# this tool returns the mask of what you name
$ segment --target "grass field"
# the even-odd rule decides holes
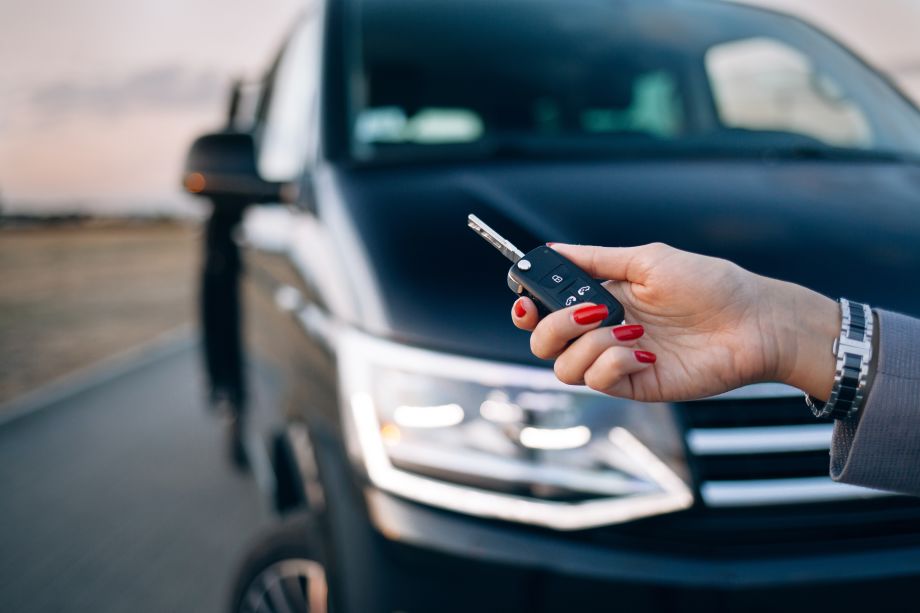
[[[132,347],[193,320],[196,292],[195,280],[199,262],[199,229],[196,225],[168,222],[94,222],[0,229],[0,403],[88,365]]]

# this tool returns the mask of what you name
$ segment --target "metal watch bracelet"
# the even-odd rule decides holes
[[[832,350],[836,358],[836,368],[834,384],[828,402],[822,402],[806,394],[806,402],[816,417],[825,418],[844,419],[855,415],[861,407],[865,398],[869,368],[872,356],[873,315],[870,306],[840,298],[841,316],[841,329],[839,337],[835,339]]]

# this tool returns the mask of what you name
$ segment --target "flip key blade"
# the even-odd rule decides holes
[[[510,242],[504,238],[476,216],[472,214],[468,214],[468,226],[515,264],[524,256],[523,252],[518,249]]]

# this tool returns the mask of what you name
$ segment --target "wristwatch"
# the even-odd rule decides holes
[[[832,351],[836,358],[836,368],[834,384],[827,402],[821,402],[806,393],[806,402],[816,417],[825,418],[844,419],[855,415],[861,407],[865,398],[869,368],[872,356],[873,317],[870,306],[840,298],[839,302],[841,309],[841,329],[839,337],[833,342]]]

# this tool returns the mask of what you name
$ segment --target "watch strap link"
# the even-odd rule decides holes
[[[822,402],[806,394],[806,402],[816,417],[830,417],[836,419],[844,419],[856,414],[861,407],[865,398],[869,369],[872,353],[873,317],[870,306],[840,298],[841,316],[841,331],[839,336],[834,342],[832,350],[836,358],[836,368],[834,384],[828,402]]]

